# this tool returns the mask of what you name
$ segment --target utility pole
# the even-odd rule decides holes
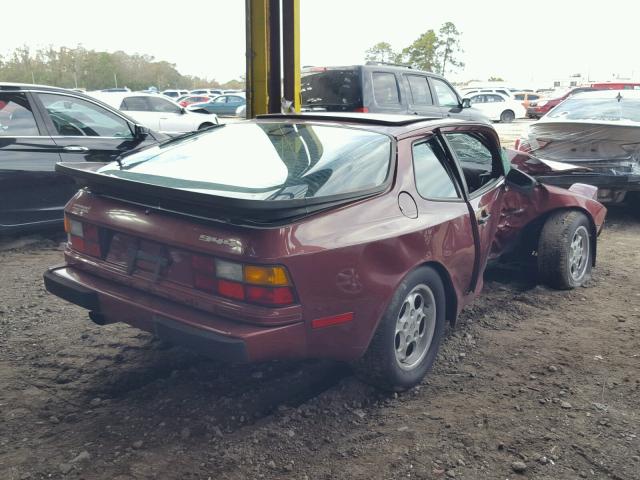
[[[114,73],[114,78],[115,86],[117,89],[118,85],[117,80],[117,75],[115,71]]]
[[[35,84],[35,79],[33,71],[31,71],[32,80],[32,84]]]

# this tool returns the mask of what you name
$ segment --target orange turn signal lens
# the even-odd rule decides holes
[[[65,213],[64,218],[64,229],[65,233],[70,233],[71,231],[70,220],[69,218]]]
[[[286,271],[283,267],[275,266],[267,267],[244,265],[244,282],[249,284],[275,286],[284,286],[289,285],[289,279]]]

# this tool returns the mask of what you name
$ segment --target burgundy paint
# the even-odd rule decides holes
[[[364,353],[395,290],[407,273],[425,263],[437,264],[453,290],[455,310],[446,313],[451,320],[481,292],[484,267],[488,259],[499,255],[514,241],[524,226],[550,211],[562,208],[576,208],[584,211],[592,220],[597,232],[602,226],[606,210],[597,202],[561,189],[539,185],[529,194],[521,193],[500,182],[496,188],[470,202],[442,202],[426,200],[415,189],[411,152],[412,141],[433,133],[434,128],[453,125],[442,120],[404,127],[378,127],[397,138],[397,174],[389,191],[377,196],[314,215],[284,226],[269,228],[254,228],[193,221],[189,218],[149,211],[134,205],[80,191],[66,207],[66,213],[117,232],[111,251],[105,260],[93,259],[67,248],[65,252],[66,266],[57,271],[98,293],[102,313],[108,321],[121,321],[152,331],[154,315],[162,315],[187,324],[245,340],[251,361],[278,358],[326,357],[352,361]],[[284,265],[290,273],[299,301],[297,305],[281,308],[262,307],[222,298],[190,287],[190,253],[199,253],[239,262]],[[151,252],[165,248],[173,262],[156,282],[144,267],[129,276],[126,271],[126,250],[133,238],[139,238],[145,250]],[[353,321],[313,330],[312,321],[353,312]],[[399,205],[401,191],[415,200],[417,215],[404,216]],[[494,129],[470,124],[454,124],[456,129],[475,128],[488,132],[498,145]],[[477,225],[476,217],[483,208],[490,214],[490,219],[482,226]]]

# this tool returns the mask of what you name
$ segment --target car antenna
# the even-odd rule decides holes
[[[616,98],[619,103],[622,99],[623,98],[620,92],[618,92],[618,96],[617,94]]]

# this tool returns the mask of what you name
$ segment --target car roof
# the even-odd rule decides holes
[[[597,90],[577,93],[570,97],[572,99],[605,99],[614,98],[619,95],[623,98],[633,98],[635,99],[640,98],[640,90],[622,89],[609,89],[605,90]]]
[[[306,112],[291,114],[272,114],[258,115],[255,120],[260,121],[280,120],[286,121],[318,122],[361,126],[373,130],[399,137],[409,132],[423,128],[435,128],[448,125],[467,125],[476,123],[457,119],[450,119],[432,118],[414,115],[335,112]],[[487,127],[491,127],[485,124],[479,124]]]
[[[445,80],[447,79],[443,76],[433,72],[415,69],[410,66],[406,66],[395,64],[391,64],[379,62],[373,62],[365,64],[345,65],[315,66],[306,66],[302,68],[302,73],[321,73],[334,70],[341,70],[372,69],[384,71],[396,71],[409,73],[424,74],[441,79]]]
[[[60,91],[64,92],[83,93],[74,90],[70,88],[66,88],[58,87],[36,84],[18,83],[8,82],[0,82],[0,90],[35,90]]]
[[[123,99],[131,97],[146,97],[159,98],[158,94],[147,93],[141,92],[112,92],[92,91],[87,94],[94,98],[96,98],[110,105],[120,105]],[[165,97],[161,97],[164,99],[175,103],[173,99]]]

